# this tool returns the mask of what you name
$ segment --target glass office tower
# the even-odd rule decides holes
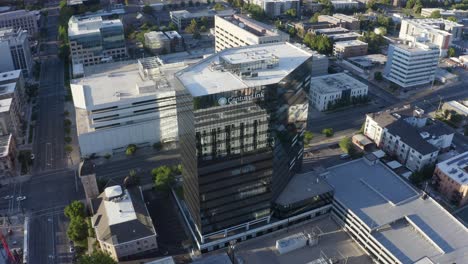
[[[235,48],[221,51],[177,73],[176,77],[181,87],[178,98],[178,116],[179,138],[183,169],[183,178],[184,198],[191,217],[200,235],[204,235],[255,220],[270,217],[272,202],[280,193],[293,175],[301,169],[303,146],[303,134],[306,126],[308,106],[306,95],[309,91],[312,57],[312,53],[308,50],[289,43],[270,44]]]

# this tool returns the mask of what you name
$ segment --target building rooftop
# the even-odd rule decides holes
[[[456,109],[457,113],[458,113],[462,115],[468,116],[468,107],[456,101],[451,101],[444,103],[448,105],[453,109]]]
[[[314,171],[310,171],[310,172],[299,174],[294,175],[277,199],[275,203],[283,205],[288,205],[292,204],[332,191],[333,189],[327,182],[316,173]]]
[[[7,19],[20,16],[28,15],[35,16],[35,14],[26,10],[22,9],[23,10],[18,10],[2,13],[0,13],[0,20],[3,19]]]
[[[386,56],[382,54],[368,54],[370,55],[358,56],[345,59],[352,62],[355,64],[365,68],[371,67],[377,65],[384,65],[387,61],[387,56]]]
[[[98,196],[98,198],[92,200],[92,204],[94,215],[92,218],[93,225],[95,228],[97,238],[111,244],[119,244],[156,234],[152,221],[150,217],[143,199],[143,196],[139,187],[124,189],[120,186],[112,186],[105,189],[104,193]]]
[[[160,31],[152,31],[144,34],[145,40],[148,40],[152,42],[154,41],[158,41],[169,40],[169,39],[164,32]]]
[[[100,33],[100,29],[106,27],[114,27],[118,26],[123,28],[123,25],[120,19],[107,20],[103,20],[101,16],[91,17],[86,17],[72,16],[69,21],[68,25],[68,33],[69,37],[71,37],[79,35],[83,35],[93,33]]]
[[[311,78],[311,90],[317,91],[317,92],[322,94],[327,93],[333,93],[340,92],[344,90],[353,89],[360,89],[367,88],[367,85],[357,80],[345,73],[335,73],[337,74],[332,74],[321,76]]]
[[[368,45],[367,43],[359,40],[350,40],[346,41],[339,41],[334,43],[335,46],[338,47],[343,48],[357,46]]]
[[[436,147],[424,140],[419,131],[414,127],[407,122],[401,119],[399,119],[394,122],[386,127],[391,135],[398,135],[401,139],[401,141],[408,145],[412,148],[419,152],[420,154],[425,155],[432,153],[438,150]]]
[[[187,10],[183,10],[171,11],[170,12],[171,17],[177,17],[181,19],[186,19],[197,18],[206,16],[210,16],[212,17],[216,15],[223,16],[227,16],[235,14],[235,10],[231,9],[223,10],[219,11],[211,10],[204,9],[206,10],[201,10],[197,12],[191,12]]]
[[[349,31],[348,29],[341,27],[333,27],[333,28],[315,29],[314,32],[316,34],[322,34],[329,35],[339,33],[348,33]]]
[[[0,84],[0,95],[9,94],[15,93],[14,92],[16,88],[16,83],[8,83],[6,84]]]
[[[11,107],[12,102],[12,98],[9,98],[5,99],[1,99],[0,102],[0,113],[9,112]]]
[[[334,198],[357,216],[371,231],[372,236],[389,251],[403,263],[413,263],[426,256],[435,263],[463,263],[466,259],[468,243],[468,231],[462,224],[434,200],[426,195],[423,195],[413,188],[379,161],[375,161],[373,165],[362,158],[347,163],[329,168],[327,180],[334,188],[335,192]]]
[[[20,70],[15,70],[11,71],[5,72],[0,73],[0,83],[15,82],[20,76],[22,71]]]
[[[461,185],[468,185],[468,151],[459,155],[444,161],[437,164],[437,168],[454,181]]]
[[[258,21],[243,15],[235,14],[230,16],[218,16],[219,18],[229,22],[234,25],[252,34],[257,37],[269,36],[273,36],[284,35],[286,39],[287,36],[288,35],[281,31],[276,29],[276,27]]]
[[[355,38],[356,39],[361,36],[359,33],[355,32],[345,32],[347,33],[330,34],[329,33],[328,37],[334,40],[345,39]]]
[[[237,90],[252,87],[277,83],[312,56],[312,52],[305,48],[288,43],[273,43],[267,44],[241,47],[224,50],[209,57],[177,73],[176,76],[189,92],[194,96],[199,96]],[[239,65],[229,65],[241,67],[239,63],[255,63],[261,60],[263,64],[270,63],[272,67],[267,69],[266,68],[256,71],[256,76],[248,77],[241,77],[225,69],[222,63],[227,64],[233,63]],[[271,58],[274,62],[269,62]]]
[[[21,40],[22,39],[27,38],[27,31],[19,28],[18,29],[10,28],[1,28],[0,31],[0,40],[6,40],[17,39]]]
[[[454,27],[463,27],[463,25],[457,23],[452,21],[440,18],[439,19],[433,18],[426,18],[422,19],[405,19],[403,20],[411,24],[415,25],[428,31],[433,31],[443,35],[448,36],[452,34],[448,32],[442,29],[446,28],[448,31],[448,29]]]
[[[202,258],[194,261],[192,264],[232,264],[232,262],[229,257],[226,253],[220,253],[222,254],[218,254],[206,256],[202,256]]]
[[[9,154],[10,146],[12,139],[12,134],[7,134],[9,135],[4,135],[0,136],[0,158],[6,157]]]
[[[334,16],[332,17],[338,18],[347,22],[356,22],[360,20],[356,18],[355,17],[343,14],[337,13],[332,15]]]
[[[102,64],[86,67],[84,69],[84,77],[79,79],[72,80],[72,90],[74,94],[74,100],[75,106],[91,110],[96,107],[111,103],[115,103],[124,100],[174,91],[173,80],[174,73],[186,67],[184,63],[178,63],[162,65],[155,64],[155,74],[159,76],[153,79],[147,78],[142,78],[137,61],[125,61],[119,62]],[[83,95],[75,97],[76,91]]]

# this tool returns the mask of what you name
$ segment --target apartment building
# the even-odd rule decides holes
[[[445,196],[445,197],[458,206],[463,206],[468,203],[468,151],[463,153],[442,162],[438,163],[434,172],[433,181],[438,191]]]
[[[367,85],[358,81],[352,77],[345,73],[338,73],[311,78],[310,95],[309,93],[311,105],[312,105],[319,111],[326,111],[334,103],[338,101],[345,101],[352,102],[353,99],[359,97],[363,98],[367,97],[368,89]]]
[[[350,0],[332,0],[331,3],[333,6],[335,10],[343,10],[347,9],[349,10],[358,9],[360,4],[359,3],[358,1]]]
[[[124,30],[122,22],[118,19],[106,20],[99,16],[95,17],[86,17],[72,16],[68,23],[68,34],[70,45],[70,52],[73,64],[82,64],[85,66],[93,65],[111,61],[115,59],[121,59],[127,57],[127,50],[125,45]]]
[[[184,100],[178,104],[178,118],[179,138],[182,166],[184,197],[194,235],[199,244],[207,243],[206,237],[212,234],[220,234],[218,240],[226,237],[231,230],[248,230],[251,225],[263,226],[270,223],[272,208],[271,201],[278,197],[292,176],[300,171],[303,154],[303,135],[305,131],[309,104],[306,98],[310,86],[312,54],[309,49],[286,42],[247,46],[223,50],[177,73],[176,77],[183,90],[183,96],[178,96],[177,100]]]
[[[2,58],[0,64],[0,72],[15,70],[22,70],[23,76],[28,77],[32,76],[33,63],[27,31],[25,30],[9,28],[0,29],[0,53]]]
[[[13,70],[15,71],[4,72],[0,72],[0,99],[4,99],[13,98],[18,102],[20,109],[24,109],[26,103],[25,86],[25,81],[22,75],[22,70]]]
[[[295,9],[297,15],[300,15],[300,1],[298,0],[251,0],[253,1],[248,1],[259,6],[263,9],[266,15],[272,18],[282,16],[287,10],[291,9]]]
[[[420,85],[428,84],[434,81],[437,67],[439,50],[435,44],[415,42],[408,45],[400,44],[391,44],[389,45],[387,57],[388,59],[384,69],[384,78],[404,88],[408,88]]]
[[[466,263],[466,249],[468,245],[468,231],[464,225],[436,201],[426,194],[414,188],[402,179],[370,153],[363,158],[329,168],[323,173],[323,177],[334,188],[334,196],[331,216],[372,259],[374,263],[384,264],[407,263],[423,264],[436,263]]]
[[[221,16],[229,16],[235,14],[235,12],[232,8],[227,10],[216,11],[212,10],[204,10],[196,12],[191,12],[187,10],[178,10],[169,12],[171,20],[177,27],[179,31],[184,30],[186,26],[190,24],[192,20],[196,20],[198,23],[203,18],[205,18],[207,22],[207,28],[213,27],[214,23],[214,18],[216,15]]]
[[[117,62],[85,67],[85,77],[73,80],[71,86],[76,114],[78,139],[82,157],[96,153],[109,153],[123,151],[128,144],[136,144],[140,146],[150,146],[155,143],[173,142],[177,140],[177,119],[175,93],[173,82],[175,72],[184,68],[185,63],[163,64],[156,56],[136,61]]]
[[[152,31],[144,34],[145,44],[144,42],[145,47],[149,49],[153,55],[164,54],[169,52],[170,50],[170,40],[168,36],[161,31]]]
[[[16,137],[22,136],[21,119],[21,110],[17,101],[13,98],[9,98],[7,99],[0,99],[0,135],[6,135],[11,133]]]
[[[364,126],[364,134],[373,141],[388,154],[395,157],[411,171],[418,171],[422,169],[427,165],[431,165],[435,164],[439,152],[448,150],[451,144],[454,134],[443,125],[437,121],[428,121],[421,109],[415,109],[413,112],[409,107],[405,109],[393,112],[382,112],[367,114]]]
[[[449,17],[455,17],[459,19],[467,18],[468,16],[468,11],[466,10],[448,10],[440,8],[422,8],[421,11],[421,16],[425,17],[429,17],[431,16],[433,12],[438,11],[440,14],[442,18],[446,19]]]
[[[253,45],[268,43],[273,43],[289,41],[289,35],[277,29],[273,26],[262,23],[243,15],[233,14],[235,15],[220,17],[222,16],[215,16],[215,50],[218,52],[224,49],[229,48]]]
[[[406,41],[417,42],[417,38],[423,37],[440,49],[440,56],[446,56],[448,49],[453,41],[462,39],[463,25],[444,19],[402,19],[399,38]]]
[[[116,261],[118,261],[126,257],[145,254],[154,251],[158,250],[156,231],[146,206],[142,192],[140,187],[134,187],[124,188],[118,185],[108,187],[96,198],[91,200],[91,209],[93,214],[92,223],[96,234],[96,238],[102,250],[107,253]]]
[[[38,32],[38,28],[37,17],[35,13],[30,11],[22,10],[13,11],[2,13],[0,13],[0,28],[12,28],[15,30],[26,30],[30,38],[31,37],[35,37]]]
[[[18,175],[16,172],[17,167],[16,156],[17,158],[16,144],[15,140],[12,134],[0,135],[0,178],[6,178]]]
[[[321,15],[318,17],[318,21],[321,22],[327,22],[332,24],[336,26],[337,27],[343,27],[349,30],[359,30],[360,28],[360,21],[357,19],[351,16],[346,15],[337,13],[338,14],[333,14],[333,16],[327,15]]]
[[[359,40],[351,40],[349,41],[343,41],[335,42],[333,48],[333,53],[337,58],[342,59],[358,56],[362,56],[367,54],[368,46],[368,44]]]

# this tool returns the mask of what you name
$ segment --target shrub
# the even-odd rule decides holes
[[[71,145],[67,145],[65,146],[65,150],[67,153],[71,153],[73,151],[73,147]]]
[[[68,136],[66,136],[64,140],[66,144],[67,143],[68,144],[72,142],[72,138]]]
[[[308,131],[307,130],[304,134],[304,141],[307,146],[313,138],[313,136],[312,132]]]
[[[131,156],[129,155],[133,155],[136,152],[137,148],[135,144],[131,144],[127,146],[126,151],[126,155]]]
[[[334,134],[334,132],[332,128],[326,128],[322,130],[322,134],[326,136],[327,137],[332,137]]]

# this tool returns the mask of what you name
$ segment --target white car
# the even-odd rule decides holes
[[[19,196],[15,199],[18,201],[21,201],[26,200],[26,196]]]
[[[6,195],[8,196],[4,196],[3,199],[8,200],[12,199],[14,197],[11,195]]]

